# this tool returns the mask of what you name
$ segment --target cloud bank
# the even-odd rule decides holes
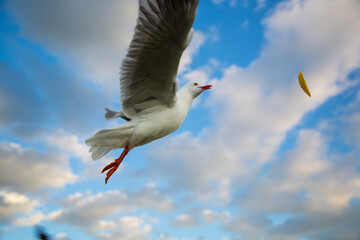
[[[7,51],[9,62],[0,64],[1,78],[9,81],[0,82],[0,123],[2,134],[40,141],[47,150],[41,151],[32,146],[2,140],[0,146],[0,222],[24,225],[45,221],[73,226],[96,239],[180,239],[201,237],[210,229],[219,229],[219,239],[338,239],[357,240],[359,236],[360,190],[359,161],[359,101],[360,34],[358,30],[360,3],[356,0],[293,0],[280,2],[263,20],[265,43],[257,58],[246,67],[234,65],[226,66],[217,78],[213,78],[214,69],[223,65],[213,58],[206,67],[192,68],[193,57],[213,39],[206,31],[196,30],[193,41],[183,58],[180,70],[186,80],[198,80],[215,85],[205,103],[198,103],[197,108],[208,108],[212,118],[210,124],[196,134],[188,130],[159,141],[146,150],[146,158],[134,172],[124,170],[130,184],[121,189],[110,189],[102,192],[90,191],[78,182],[92,173],[80,173],[78,177],[69,166],[70,159],[80,160],[82,167],[91,164],[85,145],[81,144],[83,131],[95,128],[100,111],[115,98],[118,91],[112,87],[118,76],[117,68],[130,40],[136,16],[136,1],[89,2],[36,2],[5,1],[4,6],[21,24],[6,49],[22,46],[22,61],[18,61]],[[55,209],[43,211],[41,198],[29,196],[45,188],[60,189],[72,184],[72,194],[54,199]],[[313,97],[308,99],[297,84],[297,73],[303,71]],[[349,100],[333,106],[331,100],[340,96]],[[267,1],[256,1],[261,10],[267,5]],[[320,115],[314,123],[309,120],[315,114]],[[53,63],[49,68],[44,58]],[[221,44],[221,34],[215,38]],[[218,5],[225,1],[212,1]],[[68,236],[60,232],[59,238]],[[20,219],[13,216],[23,214]]]

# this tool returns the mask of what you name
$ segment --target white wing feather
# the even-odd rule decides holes
[[[120,87],[120,91],[122,106],[122,111],[129,117],[149,107],[159,105],[165,105],[170,106],[174,103],[177,89],[177,82],[176,77],[180,59],[183,52],[191,40],[193,33],[191,29],[196,13],[198,0],[139,0],[139,15],[134,35],[126,56],[122,62],[121,68]]]

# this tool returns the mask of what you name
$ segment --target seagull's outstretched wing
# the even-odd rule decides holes
[[[191,40],[193,33],[192,26],[196,13],[198,0],[139,0],[139,15],[134,35],[126,56],[123,61],[121,66],[120,89],[122,109],[126,116],[130,117],[140,111],[158,104],[168,105],[171,106],[174,102],[177,89],[177,82],[176,77],[180,59],[183,52]]]

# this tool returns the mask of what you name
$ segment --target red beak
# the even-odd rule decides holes
[[[204,86],[200,86],[201,89],[206,90],[207,90],[211,89],[212,85],[206,85]]]

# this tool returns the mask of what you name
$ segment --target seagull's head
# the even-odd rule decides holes
[[[191,82],[193,83],[189,83],[187,87],[188,87],[190,93],[193,97],[194,99],[202,93],[203,91],[211,89],[212,85],[200,85],[200,84],[196,82]]]

